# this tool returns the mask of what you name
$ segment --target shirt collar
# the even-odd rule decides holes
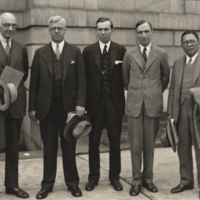
[[[107,45],[107,52],[108,52],[110,47],[111,41],[111,39],[107,44],[103,43],[99,40],[100,50],[101,48],[101,53],[103,53],[104,46]]]
[[[0,34],[0,41],[4,44],[6,44],[7,43],[7,39],[5,38]],[[11,39],[10,37],[9,42],[10,47],[11,45],[12,37]]]
[[[193,63],[197,57],[199,53],[198,51],[194,56],[190,58],[186,53],[186,63],[188,63],[190,59],[192,59],[191,64],[193,64]]]
[[[59,46],[60,54],[62,52],[64,45],[65,41],[63,40],[62,42],[58,44]],[[55,51],[57,44],[58,43],[56,43],[52,41],[51,40],[52,47],[54,51]]]
[[[141,52],[143,53],[144,48],[146,48],[148,53],[150,52],[151,48],[151,44],[152,46],[151,42],[147,47],[145,47],[140,44],[139,44]]]

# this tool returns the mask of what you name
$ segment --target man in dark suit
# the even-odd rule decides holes
[[[168,121],[172,118],[175,120],[179,137],[178,148],[178,153],[180,165],[180,184],[176,187],[171,190],[171,193],[178,193],[188,189],[193,189],[194,185],[193,172],[192,145],[193,140],[196,157],[198,176],[198,187],[200,187],[200,175],[199,177],[200,169],[200,149],[198,148],[197,141],[195,136],[194,127],[194,119],[193,115],[194,103],[193,99],[189,90],[191,88],[200,87],[200,67],[199,44],[199,37],[195,31],[189,31],[184,32],[181,37],[181,43],[182,47],[186,54],[186,55],[176,60],[173,65],[171,82],[169,92],[167,114],[168,112]]]
[[[49,30],[52,40],[50,43],[36,50],[32,64],[30,85],[29,94],[29,114],[32,120],[38,119],[40,122],[40,127],[41,135],[44,146],[44,171],[43,180],[41,184],[41,188],[36,197],[38,199],[42,199],[47,197],[48,192],[52,191],[55,181],[57,160],[58,138],[58,134],[60,134],[61,145],[63,161],[63,166],[66,185],[67,185],[73,196],[78,197],[82,196],[81,190],[78,186],[79,182],[79,178],[76,165],[76,158],[75,153],[76,141],[68,141],[64,139],[63,132],[65,126],[68,113],[75,110],[78,116],[82,116],[85,112],[86,94],[86,84],[84,63],[81,54],[80,50],[76,47],[69,44],[64,40],[66,29],[66,20],[58,16],[54,16],[49,19]]]
[[[150,192],[159,192],[153,181],[153,165],[155,141],[159,126],[159,122],[163,109],[163,94],[162,94],[167,87],[169,82],[169,73],[168,56],[166,52],[151,42],[151,37],[153,33],[152,26],[148,21],[141,20],[136,23],[136,34],[139,44],[126,52],[123,63],[123,79],[125,87],[128,91],[127,95],[126,112],[128,119],[128,124],[132,165],[132,176],[133,174],[132,186],[130,190],[130,195],[135,196],[139,194],[142,186],[147,188]],[[143,172],[141,172],[142,160],[142,154],[143,156]]]
[[[21,198],[27,198],[30,196],[26,192],[20,189],[18,185],[18,162],[19,142],[23,118],[26,112],[26,90],[23,81],[27,80],[28,70],[28,58],[27,51],[24,45],[12,39],[16,30],[17,25],[17,21],[14,15],[10,13],[3,13],[0,17],[0,51],[0,74],[2,73],[6,65],[16,69],[22,72],[24,72],[24,76],[18,87],[18,95],[17,99],[14,103],[10,104],[9,109],[4,113],[5,119],[6,148],[6,155],[5,178],[5,185],[7,194],[13,194]]]
[[[87,47],[83,50],[83,58],[85,63],[87,84],[87,102],[86,107],[91,120],[92,130],[89,136],[89,178],[88,176],[89,181],[86,185],[85,189],[90,192],[98,183],[100,176],[100,160],[99,149],[101,134],[105,124],[107,128],[107,132],[110,144],[110,162],[109,179],[115,190],[120,191],[123,189],[121,184],[119,181],[119,176],[121,169],[120,146],[120,139],[122,127],[122,116],[124,113],[125,102],[124,97],[124,90],[122,78],[122,61],[126,50],[125,47],[111,41],[111,36],[113,33],[113,24],[110,19],[104,18],[99,18],[96,23],[99,41]]]

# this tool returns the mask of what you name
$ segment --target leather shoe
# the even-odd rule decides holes
[[[144,182],[143,181],[142,186],[147,188],[147,190],[148,190],[155,193],[159,191],[158,190],[154,183],[148,183]]]
[[[94,189],[95,185],[99,184],[98,183],[93,181],[90,181],[86,184],[85,189],[87,191],[92,191]]]
[[[171,190],[171,193],[179,193],[184,191],[185,190],[189,190],[194,188],[194,186],[192,185],[184,185],[180,183],[180,184]]]
[[[43,199],[47,197],[49,191],[50,193],[52,191],[52,189],[49,190],[45,189],[41,189],[36,196],[36,199]]]
[[[7,188],[6,186],[6,194],[13,194],[20,198],[27,199],[25,198],[29,198],[29,194],[22,190],[23,189],[17,188]]]
[[[136,196],[140,193],[141,189],[141,185],[133,185],[130,190],[129,193],[131,196]]]
[[[72,196],[77,197],[81,197],[82,195],[82,193],[79,187],[77,186],[73,187],[68,187],[68,190],[71,191]]]
[[[120,182],[118,181],[111,181],[111,184],[116,191],[122,191],[123,189],[123,188]]]

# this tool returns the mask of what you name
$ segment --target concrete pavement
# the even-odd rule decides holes
[[[154,169],[154,182],[158,188],[159,192],[157,193],[152,193],[143,188],[141,193],[136,197],[130,197],[129,192],[131,185],[131,162],[130,151],[128,150],[129,144],[122,144],[121,148],[124,149],[121,153],[122,166],[121,175],[121,182],[123,186],[123,191],[118,192],[114,190],[109,181],[108,178],[109,158],[108,147],[101,145],[101,177],[99,183],[93,191],[89,192],[84,190],[89,170],[87,149],[88,150],[87,138],[82,140],[78,141],[77,148],[77,163],[80,179],[79,187],[81,188],[83,195],[80,199],[85,200],[131,200],[129,199],[142,200],[180,200],[191,199],[193,200],[198,199],[197,174],[196,169],[196,163],[194,160],[194,171],[195,185],[193,190],[189,190],[178,194],[171,194],[170,192],[171,188],[179,184],[179,167],[177,154],[173,152],[171,148],[155,148]],[[41,150],[36,152],[20,152],[19,171],[19,183],[20,187],[28,192],[30,196],[29,200],[33,200],[40,189],[40,184],[43,172],[43,163],[42,154]],[[56,182],[53,190],[45,200],[54,200],[75,199],[68,190],[64,182],[61,153],[60,150],[58,154],[57,173]],[[6,195],[4,185],[4,154],[0,154],[0,200],[9,200],[20,199],[12,195]]]

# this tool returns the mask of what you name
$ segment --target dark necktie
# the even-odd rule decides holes
[[[59,60],[60,56],[59,45],[57,43],[56,48],[56,50],[55,51],[57,59]]]
[[[10,49],[9,42],[8,38],[6,42],[5,50],[7,54],[8,55],[9,55]]]
[[[107,45],[105,45],[103,51],[103,56],[105,57],[107,53]]]
[[[147,54],[146,53],[147,49],[145,47],[143,50],[143,57],[146,64],[147,61]]]
[[[186,65],[188,68],[193,64],[191,63],[192,61],[191,57]]]

